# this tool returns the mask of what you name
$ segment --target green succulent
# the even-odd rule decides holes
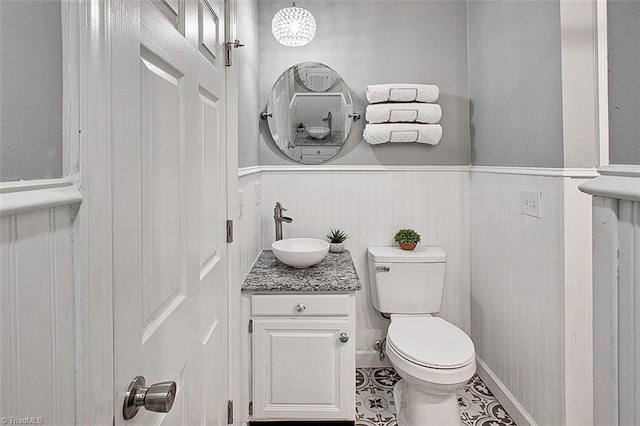
[[[396,233],[395,237],[395,241],[399,243],[419,243],[421,239],[420,235],[412,229],[401,229]]]
[[[338,228],[339,229],[330,229],[330,233],[327,236],[331,243],[340,243],[344,242],[347,238],[349,238],[347,234],[345,232]]]

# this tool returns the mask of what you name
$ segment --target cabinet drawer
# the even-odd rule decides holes
[[[330,294],[314,295],[302,294],[272,295],[253,295],[251,299],[252,311],[252,315],[290,315],[299,316],[322,315],[349,315],[349,294]]]

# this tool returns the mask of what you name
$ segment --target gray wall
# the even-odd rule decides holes
[[[640,2],[627,0],[608,0],[609,83],[610,153],[610,163],[615,164],[640,164]]]
[[[363,114],[366,106],[365,89],[368,84],[398,82],[438,84],[442,92],[438,103],[443,107],[443,138],[436,147],[417,144],[388,144],[372,147],[361,138],[365,119],[355,123],[343,149],[329,164],[439,165],[468,165],[470,160],[468,110],[466,3],[461,0],[434,1],[430,0],[398,1],[353,1],[309,0],[297,5],[308,8],[315,16],[318,27],[315,39],[307,46],[294,48],[282,46],[273,38],[270,30],[272,17],[280,8],[292,5],[288,1],[260,0],[259,7],[260,106],[265,108],[271,87],[281,73],[294,64],[307,61],[321,62],[336,70],[348,85],[354,98],[355,110]],[[295,164],[278,151],[263,122],[261,127],[260,164]]]
[[[472,164],[489,166],[563,167],[563,156],[560,15],[559,1],[498,1],[470,0],[468,4],[469,48],[469,76]]]
[[[62,53],[61,9],[60,1],[46,0],[27,1],[0,1],[0,181],[7,181],[62,177]]]
[[[238,0],[237,5],[237,37],[245,46],[235,50],[235,60],[238,68],[239,90],[238,108],[239,130],[238,161],[240,167],[258,166],[259,162],[259,126],[258,117],[261,110],[259,95],[259,74],[258,49],[258,9],[257,0]]]

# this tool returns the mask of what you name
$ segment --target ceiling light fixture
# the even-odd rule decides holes
[[[296,6],[294,1],[293,6],[284,8],[278,11],[272,19],[272,32],[277,41],[283,45],[292,47],[303,46],[309,43],[315,37],[316,31],[316,21],[313,15],[308,10]]]

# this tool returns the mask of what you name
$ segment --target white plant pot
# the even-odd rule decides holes
[[[344,251],[345,250],[345,246],[344,243],[330,243],[330,246],[329,251],[335,253],[339,253]]]

